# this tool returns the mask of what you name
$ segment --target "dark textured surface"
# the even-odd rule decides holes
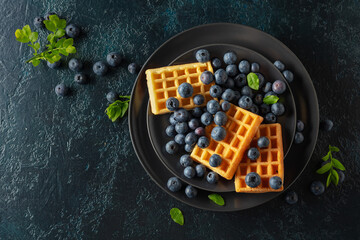
[[[49,1],[2,1],[0,3],[1,34],[0,41],[0,107],[0,239],[171,239],[198,239],[205,236],[209,239],[228,239],[232,237],[258,239],[357,239],[360,234],[358,216],[360,209],[359,199],[360,137],[359,119],[360,28],[360,2],[352,1],[235,1],[230,6],[229,1]],[[75,43],[78,49],[78,57],[89,63],[105,58],[107,52],[117,50],[124,54],[128,60],[143,63],[160,44],[175,34],[196,25],[213,22],[230,22],[246,24],[262,30],[280,39],[300,58],[312,77],[319,98],[320,112],[334,121],[333,132],[320,132],[319,140],[309,166],[292,188],[299,193],[300,201],[294,206],[287,205],[281,197],[257,208],[233,213],[213,213],[192,208],[182,204],[162,192],[148,177],[138,161],[132,148],[126,118],[114,124],[103,114],[107,104],[104,95],[113,88],[123,94],[129,94],[135,77],[122,67],[101,78],[92,76],[90,84],[81,86],[72,83],[73,73],[64,68],[58,71],[49,69],[43,64],[35,68],[23,62],[31,55],[28,47],[15,41],[13,32],[27,23],[31,24],[35,15],[42,15],[51,10],[82,26],[85,35]],[[338,156],[347,168],[345,184],[336,188],[331,186],[323,196],[315,197],[308,191],[311,181],[324,178],[314,173],[327,149],[329,143],[338,146],[342,151]],[[72,86],[72,96],[63,99],[55,96],[53,89],[60,81]],[[183,210],[186,224],[182,227],[172,222],[169,216],[169,209],[176,206]]]

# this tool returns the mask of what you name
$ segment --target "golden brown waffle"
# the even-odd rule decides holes
[[[239,164],[236,172],[235,179],[235,186],[236,192],[262,193],[265,192],[278,192],[283,190],[283,186],[277,190],[270,188],[269,183],[270,178],[274,176],[279,176],[284,184],[284,175],[283,152],[283,147],[281,125],[277,123],[273,124],[264,124],[260,126],[255,136],[251,142],[250,147],[256,147],[259,149],[260,157],[256,161],[252,161],[245,155]],[[251,172],[255,172],[259,174],[261,178],[261,183],[258,187],[254,188],[248,187],[245,183],[245,179],[246,175]],[[258,148],[257,144],[257,140],[263,136],[267,137],[271,141],[267,148]]]
[[[203,95],[205,98],[205,103],[199,106],[205,106],[207,101],[212,99],[209,92],[210,87],[215,83],[207,85],[203,84],[200,79],[201,73],[207,70],[213,73],[213,69],[210,62],[204,63],[195,63],[171,66],[164,67],[146,70],[147,85],[148,87],[150,102],[152,113],[156,115],[171,112],[166,107],[166,100],[171,97],[176,97],[179,101],[179,107],[187,109],[191,109],[197,106],[193,101],[193,97],[187,98],[182,98],[179,94],[177,90],[180,84],[187,82],[191,84],[194,90],[192,96],[199,94]]]
[[[224,127],[227,133],[225,139],[221,141],[216,141],[210,137],[211,130],[215,127],[215,123],[206,127],[206,135],[210,140],[210,144],[206,149],[202,149],[197,146],[192,150],[191,156],[194,160],[204,165],[213,171],[216,172],[223,177],[227,179],[232,179],[239,163],[242,158],[245,151],[248,147],[258,128],[263,119],[262,117],[231,104],[230,108],[226,113],[228,120]],[[213,153],[220,155],[222,159],[221,165],[217,167],[211,167],[209,164],[209,159]]]

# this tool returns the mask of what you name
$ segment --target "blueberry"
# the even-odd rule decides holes
[[[282,180],[281,178],[277,176],[272,176],[274,177],[271,177],[269,181],[269,185],[271,188],[276,190],[281,188],[282,184]]]
[[[239,99],[238,103],[239,107],[245,109],[250,109],[250,108],[253,104],[252,99],[248,96],[243,96]]]
[[[206,62],[210,60],[210,52],[209,54],[208,50],[205,49],[201,49],[197,51],[195,55],[197,61],[200,62]]]
[[[66,85],[62,83],[60,84],[58,84],[55,88],[55,93],[59,96],[65,96],[67,95],[69,91],[68,87],[64,86]]]
[[[200,79],[203,84],[207,85],[213,82],[214,80],[214,76],[212,72],[208,71],[204,71],[200,76]]]
[[[283,104],[278,102],[276,103],[271,105],[271,112],[277,116],[280,116],[284,114],[285,110],[285,108]]]
[[[170,115],[169,120],[170,124],[174,125],[178,123],[178,122],[175,118],[175,114],[174,113]]]
[[[246,175],[245,180],[246,185],[252,188],[254,188],[260,185],[261,181],[261,177],[255,172],[251,172]]]
[[[119,97],[118,93],[114,91],[111,91],[107,93],[106,98],[109,103],[112,103],[119,99]]]
[[[107,62],[109,66],[115,67],[119,65],[120,65],[120,64],[122,60],[122,58],[120,54],[116,52],[112,52],[108,54],[106,58]]]
[[[207,178],[206,178],[209,183],[211,184],[215,184],[218,180],[219,176],[218,178],[218,174],[212,171],[208,173]]]
[[[174,154],[178,151],[179,147],[177,143],[174,141],[172,140],[168,142],[165,147],[166,152],[170,154]]]
[[[75,82],[79,84],[85,84],[87,81],[87,76],[83,73],[77,73],[76,75],[75,73],[74,80]]]
[[[333,122],[331,120],[327,119],[323,120],[320,123],[320,129],[323,130],[327,131],[331,131],[331,130],[333,126]]]
[[[208,147],[210,143],[209,139],[205,136],[202,136],[198,139],[197,144],[200,148],[206,148]]]
[[[199,127],[200,124],[198,119],[192,118],[194,119],[191,119],[188,123],[189,128],[193,130],[194,130],[198,127]]]
[[[180,165],[184,167],[187,167],[192,165],[193,161],[189,154],[185,154],[181,156],[180,159]]]
[[[186,122],[180,122],[176,124],[175,127],[176,132],[181,134],[185,134],[188,130],[188,126]]]
[[[267,92],[264,96],[265,97],[272,95],[273,96],[278,96],[275,92],[271,91]]]
[[[276,60],[274,63],[274,65],[278,70],[283,71],[285,69],[285,65],[279,60]]]
[[[316,181],[312,182],[312,183],[310,187],[311,192],[315,195],[317,196],[323,194],[325,190],[325,187],[323,183],[319,181]]]
[[[193,99],[195,105],[202,105],[205,101],[205,97],[203,95],[199,94],[197,95],[195,95]]]
[[[291,71],[287,70],[286,70],[282,72],[284,77],[285,77],[286,80],[290,83],[293,81],[294,77],[293,73]]]
[[[220,111],[218,111],[214,116],[214,123],[219,126],[222,126],[226,124],[227,120],[227,116],[224,112]]]
[[[37,17],[35,17],[33,22],[35,27],[38,28],[43,28],[44,26],[44,22],[43,24],[44,18],[39,16]]]
[[[208,113],[210,112],[206,112],[202,114],[201,118],[201,122],[206,126],[211,124],[213,120],[213,118],[212,114]]]
[[[253,147],[249,149],[247,153],[247,156],[250,160],[254,160],[253,161],[258,159],[260,155],[259,150],[257,148]]]
[[[223,101],[221,104],[221,109],[225,112],[226,112],[230,109],[231,105],[228,101]]]
[[[192,166],[187,166],[184,170],[184,176],[191,179],[192,178],[194,177],[196,173],[195,170]]]
[[[236,76],[237,72],[237,66],[233,64],[230,65],[229,64],[226,68],[226,71],[227,75],[231,77]]]
[[[77,25],[73,24],[68,24],[70,25],[66,26],[65,32],[66,30],[66,35],[71,38],[77,38],[80,34],[80,29]]]
[[[254,103],[258,105],[261,105],[263,102],[263,98],[262,94],[256,94],[253,100]]]
[[[220,166],[220,165],[222,161],[221,157],[217,154],[213,154],[210,158],[209,161],[209,165],[212,167],[216,167]]]
[[[185,144],[187,144],[192,145],[197,142],[197,135],[193,132],[189,132],[185,137]]]
[[[203,112],[201,108],[200,107],[196,107],[191,111],[193,112],[191,112],[194,117],[199,118],[200,118]]]
[[[185,189],[185,193],[188,198],[193,198],[197,196],[197,189],[194,187],[190,185],[188,185]]]
[[[270,106],[264,103],[260,105],[260,112],[263,116],[264,115],[270,112]]]
[[[175,120],[179,122],[183,122],[188,121],[188,120],[190,116],[189,112],[187,110],[180,108],[182,109],[178,109],[174,111]]]
[[[179,107],[179,103],[178,99],[174,98],[175,97],[171,97],[167,99],[166,102],[166,106],[169,111],[174,111]]]
[[[204,165],[200,164],[197,164],[195,168],[197,177],[203,177],[206,171],[206,167]]]
[[[294,142],[297,144],[299,144],[303,142],[304,140],[304,135],[300,132],[296,132],[294,139]]]
[[[226,89],[227,88],[231,88],[230,89],[234,88],[235,84],[233,79],[229,77],[224,85]]]
[[[343,183],[345,179],[345,174],[341,171],[337,170],[339,177],[339,184]]]
[[[44,16],[45,20],[50,20],[50,16],[53,15],[57,15],[53,12],[50,12],[48,13]]]
[[[298,132],[302,132],[304,129],[304,123],[300,120],[298,120],[297,123],[296,128]]]
[[[243,86],[245,87],[242,87],[241,91],[241,95],[246,96],[250,96],[248,97],[252,98],[254,94],[253,93],[252,89],[248,86]]]
[[[226,132],[225,128],[218,126],[217,126],[213,128],[211,132],[211,136],[214,140],[218,141],[222,141],[226,136]]]
[[[207,110],[210,114],[214,114],[220,110],[220,106],[219,102],[218,102],[215,100],[211,100],[207,102]]]
[[[266,93],[270,91],[271,91],[272,87],[272,83],[268,82],[267,82],[263,88],[263,92]]]
[[[182,83],[178,88],[178,93],[179,93],[181,97],[186,98],[191,97],[193,93],[193,89],[192,85],[186,82],[184,83]]]
[[[228,78],[228,76],[225,70],[223,69],[218,69],[217,71],[216,69],[215,76],[215,80],[216,84],[221,84],[219,85],[225,84]]]
[[[251,112],[255,114],[259,114],[259,109],[257,105],[252,105],[249,110]]]
[[[184,145],[185,143],[185,135],[183,134],[176,134],[175,138],[174,139],[175,142],[180,145]]]
[[[270,142],[270,141],[267,137],[263,136],[264,137],[260,137],[257,142],[258,147],[261,148],[267,148],[269,146]]]
[[[212,60],[212,64],[213,68],[218,69],[219,67],[220,69],[222,64],[220,59],[218,58],[213,58]]]
[[[61,60],[58,61],[53,63],[49,63],[51,62],[47,61],[47,66],[50,68],[55,69],[59,68],[61,64]]]
[[[107,65],[103,62],[101,61],[96,62],[93,66],[93,72],[97,75],[102,76],[106,74],[108,69]]]
[[[181,181],[177,178],[176,177],[173,177],[169,178],[167,182],[167,186],[170,191],[175,192],[179,191],[181,189],[182,185]]]
[[[233,102],[237,103],[241,96],[240,92],[238,91],[234,91],[234,97],[232,101]]]
[[[286,89],[286,85],[284,81],[280,80],[276,80],[272,85],[272,88],[273,92],[277,93],[275,94],[280,94],[284,93]]]
[[[240,73],[248,74],[250,71],[250,64],[247,60],[244,60],[240,61],[240,62],[238,66]]]
[[[228,101],[232,101],[234,97],[234,91],[231,89],[226,89],[223,93],[221,97],[222,97],[223,100]]]
[[[209,91],[210,95],[214,98],[218,98],[222,95],[222,91],[223,92],[221,87],[218,85],[215,85],[211,86],[211,87]]]
[[[257,63],[255,62],[251,64],[251,72],[258,72],[260,69],[260,65]]]
[[[194,145],[186,144],[185,143],[185,148],[184,146],[185,151],[190,153],[190,151],[191,153],[194,147]]]
[[[135,74],[139,71],[140,67],[138,64],[134,63],[130,63],[128,66],[128,70],[131,74]]]
[[[236,87],[241,88],[242,88],[242,87],[247,85],[247,79],[245,74],[238,74],[234,79],[235,85]]]
[[[231,64],[235,64],[236,60],[237,62],[237,57],[235,52],[231,51],[229,51],[225,53],[223,57],[223,62],[224,60],[225,64],[229,65]]]
[[[82,62],[79,60],[75,58],[73,58],[69,61],[68,65],[69,69],[73,71],[77,71],[77,72],[81,70],[83,66]]]
[[[292,205],[293,204],[297,203],[298,201],[298,197],[297,193],[293,191],[289,191],[289,193],[288,191],[285,197],[285,200],[287,203]]]
[[[267,123],[276,123],[277,119],[275,115],[274,114],[270,112],[271,113],[267,113],[265,116],[265,119]]]
[[[173,125],[169,125],[166,129],[165,131],[167,136],[171,137],[175,137],[176,133],[177,135],[175,128],[175,126]]]
[[[265,79],[263,75],[260,73],[254,73],[258,76],[259,80],[259,88],[262,88],[265,83]]]
[[[205,129],[203,127],[199,127],[194,130],[196,131],[194,131],[197,136],[204,136],[205,134]]]

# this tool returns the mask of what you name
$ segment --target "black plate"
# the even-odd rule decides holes
[[[148,114],[147,123],[150,139],[153,146],[160,159],[168,168],[173,174],[180,178],[185,182],[198,188],[210,191],[219,192],[228,192],[235,191],[234,184],[234,180],[227,180],[224,178],[220,178],[218,184],[209,184],[206,180],[206,178],[196,178],[188,179],[183,174],[183,168],[179,163],[180,155],[187,154],[182,147],[178,154],[170,155],[165,150],[166,143],[172,139],[165,134],[165,129],[169,124],[169,118],[170,114],[155,115],[150,112],[150,105],[148,105]],[[172,65],[196,62],[194,55],[197,50],[203,48],[208,50],[213,57],[222,57],[227,51],[231,50],[235,52],[240,60],[245,59],[249,60],[251,62],[256,62],[260,64],[260,71],[264,76],[266,81],[272,82],[278,79],[280,79],[286,82],[281,73],[271,62],[261,55],[249,49],[234,45],[224,44],[216,44],[214,45],[210,45],[200,46],[181,55],[169,64]],[[286,156],[294,137],[296,126],[296,113],[295,104],[291,90],[287,84],[287,91],[281,95],[279,101],[283,103],[286,108],[286,113],[277,119],[282,127],[284,147],[284,156]],[[287,178],[285,168],[285,182]]]
[[[180,33],[167,41],[154,52],[143,66],[134,85],[129,110],[129,127],[133,146],[141,164],[157,185],[173,197],[191,206],[208,210],[219,211],[233,211],[251,208],[269,201],[282,193],[246,194],[241,194],[230,192],[221,193],[227,203],[223,206],[218,206],[207,199],[208,191],[200,190],[198,196],[193,199],[188,199],[182,191],[175,193],[170,192],[166,187],[166,182],[172,175],[155,153],[146,130],[148,96],[145,75],[145,70],[166,65],[181,54],[199,46],[211,44],[232,44],[242,46],[253,50],[263,55],[272,62],[277,59],[282,60],[295,75],[294,81],[291,85],[296,106],[297,115],[305,124],[305,141],[298,145],[293,144],[287,156],[286,168],[289,176],[285,183],[285,189],[289,187],[300,175],[306,166],[314,149],[317,139],[319,123],[319,113],[317,97],[310,77],[300,60],[283,44],[273,37],[259,30],[242,25],[221,23],[199,26]]]

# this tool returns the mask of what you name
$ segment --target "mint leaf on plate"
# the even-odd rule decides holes
[[[180,209],[176,208],[172,208],[170,211],[170,213],[172,220],[180,225],[183,225],[184,223],[184,218],[182,213]]]
[[[279,99],[277,96],[273,95],[269,95],[267,96],[263,99],[263,102],[268,105],[276,103]]]
[[[318,174],[323,174],[327,172],[331,169],[332,165],[332,163],[330,162],[326,164],[316,171]]]
[[[213,194],[208,195],[208,198],[214,202],[214,203],[218,205],[223,206],[225,203],[224,199],[221,196],[221,195],[213,193]]]
[[[259,88],[259,80],[258,76],[254,73],[253,74],[252,72],[248,74],[247,77],[248,86],[253,89],[256,90],[260,89]]]

